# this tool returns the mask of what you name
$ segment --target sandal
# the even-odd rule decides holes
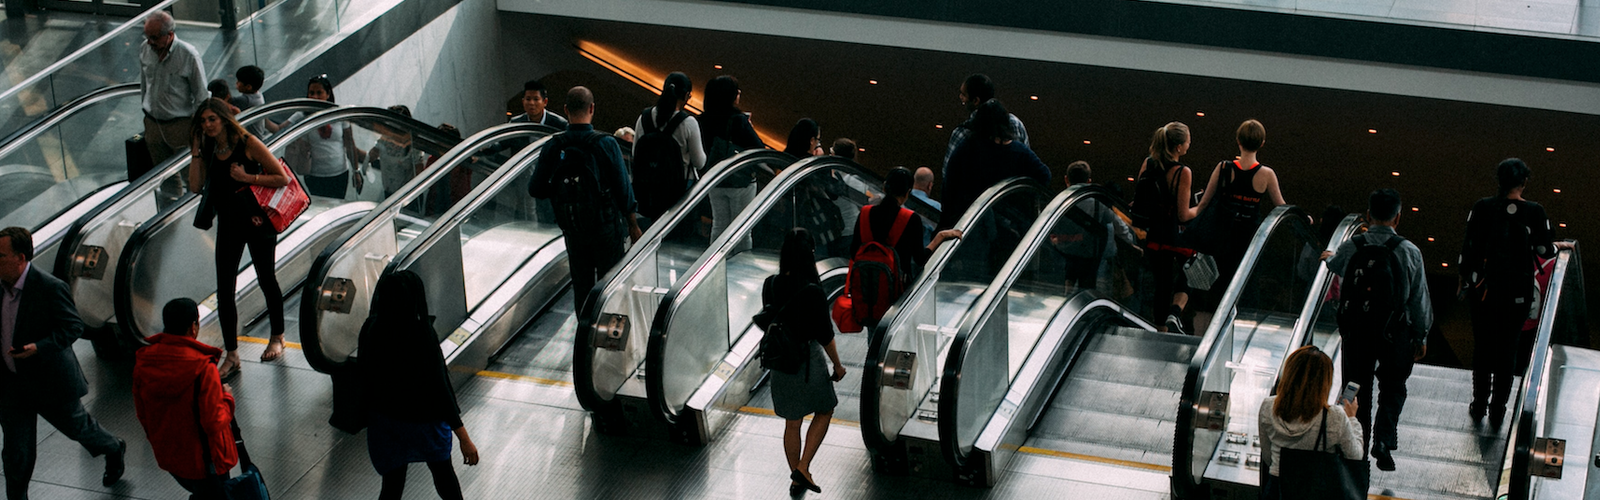
[[[241,373],[240,367],[241,363],[230,360],[224,360],[219,368],[219,379],[226,380],[235,377]]]
[[[267,346],[263,352],[260,359],[263,362],[268,362],[275,361],[283,357],[285,344],[281,335],[276,335],[271,337]]]

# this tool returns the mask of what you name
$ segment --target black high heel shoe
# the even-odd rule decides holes
[[[804,488],[817,493],[821,493],[821,487],[807,479],[798,469],[793,469],[790,478]]]
[[[807,490],[806,486],[799,484],[792,484],[789,488],[789,493],[791,497],[799,497],[803,495]]]

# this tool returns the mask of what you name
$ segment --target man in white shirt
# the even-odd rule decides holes
[[[191,44],[176,38],[174,21],[170,14],[159,10],[147,18],[144,28],[145,43],[140,54],[142,105],[144,116],[144,136],[154,166],[171,157],[178,149],[190,146],[191,116],[201,103],[210,96],[206,89],[207,82],[199,53]]]

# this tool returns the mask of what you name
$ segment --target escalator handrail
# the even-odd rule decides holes
[[[69,283],[74,282],[69,277],[73,258],[85,229],[106,215],[116,213],[127,204],[137,201],[132,195],[176,173],[186,167],[189,161],[188,148],[184,147],[177,151],[169,158],[137,179],[133,179],[122,191],[98,205],[77,220],[65,231],[57,235],[47,235],[50,240],[36,242],[36,247],[42,247],[58,241],[63,242],[57,252],[52,273],[58,278]],[[318,111],[336,106],[326,101],[298,98],[269,103],[251,108],[240,113],[236,118],[246,127],[272,115],[290,111]]]
[[[345,364],[331,360],[323,355],[321,347],[317,304],[322,283],[327,279],[328,267],[335,257],[343,254],[352,242],[359,241],[378,229],[376,221],[410,202],[412,198],[451,172],[458,165],[469,160],[487,145],[510,136],[540,132],[548,133],[556,129],[544,125],[506,124],[481,131],[465,139],[458,139],[444,134],[431,126],[415,122],[442,139],[438,143],[451,145],[449,150],[440,156],[432,165],[399,188],[395,194],[387,197],[355,224],[321,250],[313,261],[301,291],[300,324],[302,351],[310,365],[321,373],[334,374]],[[319,121],[320,114],[304,120],[313,127],[335,122],[342,117]],[[513,159],[521,159],[530,147],[523,148]],[[389,117],[401,117],[384,109]]]
[[[941,451],[948,463],[959,469],[966,467],[967,451],[961,449],[957,429],[960,398],[959,382],[963,371],[967,346],[972,341],[976,327],[988,322],[990,317],[996,314],[999,302],[1021,276],[1033,256],[1043,245],[1055,224],[1081,202],[1096,201],[1121,210],[1123,205],[1103,187],[1086,184],[1072,186],[1058,194],[1044,209],[987,288],[971,305],[961,321],[956,335],[951,341],[940,378],[940,394],[937,425]]]
[[[1526,372],[1522,376],[1517,403],[1512,414],[1516,418],[1512,429],[1514,442],[1510,459],[1510,499],[1515,500],[1527,500],[1532,486],[1531,468],[1534,439],[1539,437],[1546,407],[1542,399],[1554,396],[1545,394],[1545,383],[1550,370],[1549,359],[1551,340],[1569,271],[1577,271],[1578,275],[1571,277],[1582,292],[1583,278],[1578,267],[1580,262],[1578,248],[1574,242],[1572,250],[1562,249],[1557,253],[1557,261],[1547,287],[1531,356]],[[1578,457],[1579,465],[1587,461],[1587,457]]]
[[[692,208],[723,180],[741,171],[750,163],[777,163],[789,165],[796,161],[792,155],[775,150],[757,149],[742,152],[717,164],[707,171],[689,192],[646,229],[638,242],[631,246],[617,265],[604,275],[591,290],[573,290],[574,295],[586,294],[583,310],[576,311],[577,323],[574,357],[572,361],[575,392],[581,407],[593,411],[598,411],[616,401],[604,399],[594,388],[593,365],[593,335],[605,290],[619,285],[617,281],[633,274],[644,261],[641,256],[653,255],[659,247],[665,232],[674,228],[695,211],[684,208]]]
[[[80,112],[100,103],[132,94],[139,94],[140,86],[137,82],[110,85],[93,90],[53,109],[0,139],[0,158],[5,158],[52,127]]]
[[[1177,414],[1171,478],[1175,488],[1189,489],[1200,484],[1202,471],[1192,471],[1190,458],[1193,450],[1193,423],[1197,405],[1206,382],[1206,374],[1220,363],[1227,363],[1233,359],[1218,359],[1222,351],[1217,348],[1224,329],[1230,327],[1236,313],[1235,308],[1260,256],[1280,225],[1311,220],[1304,211],[1292,205],[1281,205],[1272,210],[1261,222],[1245,253],[1231,282],[1219,301],[1215,313],[1188,366]]]
[[[93,51],[110,44],[119,36],[137,27],[141,29],[149,14],[157,11],[166,9],[175,4],[179,0],[165,0],[147,8],[144,12],[126,21],[70,54],[33,74],[21,82],[15,84],[0,94],[0,101],[14,98],[26,89],[43,80],[52,76],[57,72]]]
[[[133,314],[131,271],[143,254],[144,247],[150,238],[188,213],[190,204],[199,202],[200,196],[187,192],[176,201],[160,211],[134,231],[126,243],[117,264],[113,288],[113,308],[124,333],[135,339],[143,339],[149,335],[140,331]],[[271,152],[300,137],[305,132],[343,120],[358,119],[372,119],[400,125],[417,137],[422,137],[439,144],[453,144],[459,140],[429,125],[386,109],[362,107],[342,107],[328,109],[311,115],[281,130],[269,139],[265,145]],[[381,210],[394,201],[392,197],[373,211]],[[298,176],[300,182],[304,182],[303,176]]]
[[[721,262],[742,239],[753,230],[761,215],[766,214],[795,187],[815,172],[825,173],[841,170],[863,177],[877,179],[876,175],[850,160],[834,156],[816,156],[800,160],[782,172],[731,222],[729,226],[700,258],[689,269],[678,284],[670,289],[662,298],[650,332],[645,361],[645,378],[649,412],[670,425],[678,424],[678,408],[673,408],[665,400],[662,368],[668,338],[665,332],[681,305],[677,299],[682,294],[697,287],[706,280],[712,263]],[[921,213],[932,209],[910,197],[906,206]]]
[[[1322,300],[1328,293],[1334,282],[1334,277],[1338,274],[1329,268],[1327,260],[1319,259],[1318,270],[1309,288],[1310,292],[1303,306],[1292,331],[1289,341],[1286,345],[1287,350],[1280,359],[1287,359],[1288,354],[1299,348],[1314,342],[1311,333],[1320,317]],[[1341,245],[1363,229],[1365,225],[1359,214],[1351,214],[1346,216],[1336,228],[1323,252],[1336,252]],[[1275,371],[1279,367],[1272,367]]]
[[[546,138],[556,133],[556,129],[545,125],[522,122],[516,122],[491,127],[463,141],[463,145],[456,148],[469,153],[464,155],[454,156],[452,164],[444,164],[449,155],[442,157],[437,164],[446,165],[444,171],[453,170],[463,163],[471,160],[470,154],[480,149],[484,145],[507,140],[522,136],[531,136],[532,140],[529,145],[516,152],[477,186],[447,210],[433,223],[416,236],[408,246],[399,250],[387,266],[383,274],[389,274],[408,267],[418,258],[437,244],[489,202],[511,182],[515,180],[517,174],[529,165],[536,164]]]
[[[890,342],[891,327],[900,324],[900,316],[905,307],[920,302],[928,293],[935,293],[936,280],[963,241],[957,240],[945,244],[936,249],[922,269],[921,278],[884,313],[883,319],[868,329],[868,347],[864,364],[864,373],[883,373],[883,366]],[[1035,191],[1040,201],[1044,201],[1046,194],[1043,187],[1033,180],[1025,177],[1011,177],[983,191],[953,227],[967,234],[979,218],[991,210],[993,205],[1015,192],[1030,190]],[[880,420],[881,385],[878,378],[863,376],[860,394],[860,409],[862,434],[867,446],[874,448],[886,447],[893,442],[882,434]]]

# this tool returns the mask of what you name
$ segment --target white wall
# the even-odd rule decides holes
[[[449,123],[459,128],[465,136],[504,122],[501,72],[498,67],[499,15],[494,0],[464,0],[344,81],[335,83],[335,93],[340,104],[382,107],[398,104],[409,106],[415,118],[430,124]]]

